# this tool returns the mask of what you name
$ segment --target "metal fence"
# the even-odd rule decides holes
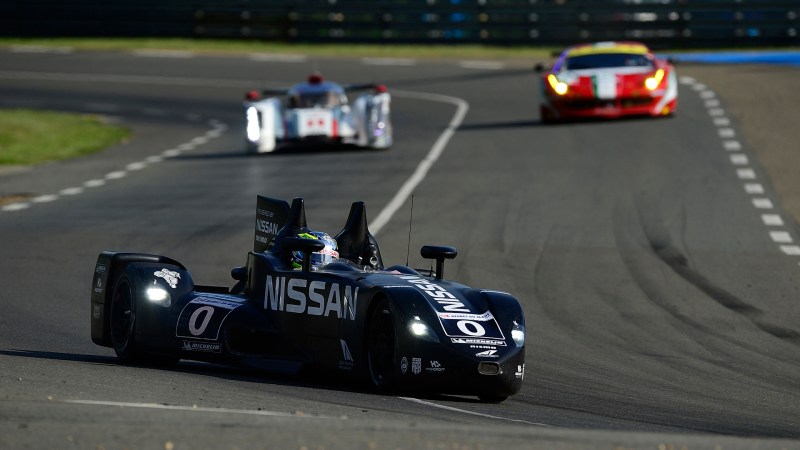
[[[800,46],[800,0],[428,0],[299,0],[291,1],[269,0],[18,0],[0,2],[0,35],[21,37],[88,36],[200,37],[298,42],[399,43],[430,43],[553,46],[583,41],[628,39],[644,41],[655,48]]]

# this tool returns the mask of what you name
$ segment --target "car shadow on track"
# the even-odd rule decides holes
[[[290,373],[267,372],[262,369],[232,366],[185,360],[181,360],[178,364],[165,367],[149,365],[121,365],[115,356],[107,356],[73,353],[12,349],[10,350],[0,350],[0,355],[24,358],[89,363],[95,365],[129,367],[133,370],[140,368],[207,376],[226,380],[248,382],[278,386],[287,386],[345,393],[357,393],[371,395],[403,396],[435,401],[455,403],[482,403],[476,398],[463,396],[432,394],[399,391],[385,394],[376,392],[367,385],[365,380],[339,377],[330,378],[308,372]],[[325,381],[319,381],[323,377]]]
[[[265,153],[249,153],[243,149],[237,149],[226,152],[187,154],[178,156],[173,159],[186,161],[195,160],[232,159],[247,158],[264,158],[280,156],[295,156],[321,154],[356,154],[360,153],[367,154],[381,153],[386,150],[379,150],[364,148],[353,145],[294,145],[292,146],[280,147],[271,152]]]

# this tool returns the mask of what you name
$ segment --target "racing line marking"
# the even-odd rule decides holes
[[[396,212],[408,199],[418,185],[426,177],[427,173],[443,152],[447,144],[464,119],[469,109],[469,104],[462,99],[445,95],[404,91],[393,91],[393,95],[401,97],[444,102],[456,105],[457,109],[448,126],[436,141],[424,159],[418,164],[417,168],[397,192],[391,200],[368,226],[373,235],[377,235]]]
[[[456,412],[494,419],[522,423],[539,426],[551,427],[553,425],[546,424],[544,423],[532,422],[520,419],[516,419],[476,412],[453,407],[439,404],[411,397],[397,397],[399,398],[408,401],[424,405]]]
[[[759,179],[754,169],[750,165],[750,158],[742,152],[742,143],[736,139],[736,132],[717,98],[716,93],[703,84],[691,77],[681,77],[680,82],[698,93],[699,97],[703,100],[708,113],[717,129],[718,135],[722,142],[722,148],[729,153],[729,161],[736,168],[735,172],[738,179],[742,180],[745,193],[752,196],[751,201],[754,208],[760,211],[770,211],[774,209],[774,205],[771,199],[764,197],[765,191],[763,184],[754,181]],[[781,215],[773,212],[763,213],[759,212],[762,223],[766,228],[770,239],[783,254],[790,256],[800,256],[800,246],[796,245],[792,236],[787,230],[779,228],[785,227],[785,222]]]
[[[182,153],[193,150],[198,146],[206,143],[210,140],[218,137],[227,129],[227,125],[213,118],[208,123],[212,128],[203,135],[194,138],[171,149],[164,150],[160,155],[151,155],[142,160],[127,164],[125,168],[107,173],[101,178],[86,180],[81,186],[62,189],[56,194],[49,194],[41,195],[24,202],[16,202],[0,207],[0,211],[19,211],[29,208],[32,204],[52,202],[63,196],[72,196],[82,194],[85,190],[103,186],[112,181],[124,178],[131,172],[141,170],[151,165],[162,162],[166,159],[177,157]]]
[[[169,405],[150,403],[137,403],[125,402],[103,401],[81,400],[64,400],[63,403],[82,404],[87,405],[125,407],[170,410],[198,412],[224,413],[227,414],[241,414],[267,416],[304,418],[327,419],[333,419],[344,420],[343,417],[326,416],[320,415],[297,414],[282,412],[259,410],[249,410],[221,408],[190,406]]]

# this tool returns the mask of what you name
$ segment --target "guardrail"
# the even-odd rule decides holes
[[[793,0],[396,0],[299,0],[291,1],[269,0],[134,0],[13,0],[0,3],[0,35],[21,37],[82,36],[126,36],[196,37],[268,40],[290,42],[423,43],[559,46],[580,41],[626,39],[643,41],[656,48],[800,46],[800,2]]]

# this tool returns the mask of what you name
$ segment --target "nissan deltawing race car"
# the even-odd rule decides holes
[[[658,58],[644,45],[637,42],[620,41],[581,44],[569,47],[561,53],[551,70],[539,65],[535,69],[540,74],[541,94],[540,113],[543,122],[551,122],[559,119],[591,117],[609,118],[633,115],[663,116],[672,114],[676,110],[678,93],[677,79],[674,68],[668,60]]]
[[[249,153],[262,153],[271,152],[283,145],[303,143],[324,144],[346,144],[375,149],[388,149],[392,144],[392,126],[390,118],[391,97],[384,85],[367,84],[344,86],[325,80],[319,73],[313,73],[306,82],[297,84],[288,89],[250,91],[245,95],[244,110],[246,125],[246,142]],[[347,92],[366,92],[356,97],[350,106],[348,102]]]
[[[121,363],[171,364],[183,359],[237,365],[286,374],[301,372],[333,374],[370,385],[378,392],[403,392],[478,396],[484,402],[499,402],[520,391],[525,369],[525,319],[519,302],[510,294],[494,290],[471,288],[443,278],[444,261],[456,257],[456,248],[444,246],[422,246],[421,257],[432,260],[430,271],[400,265],[385,267],[376,240],[368,229],[364,203],[354,202],[343,229],[333,237],[307,228],[303,199],[295,198],[290,206],[286,201],[257,196],[254,251],[249,252],[245,266],[231,269],[233,287],[197,285],[182,263],[161,255],[102,251],[96,262],[91,297],[91,336],[94,343],[113,348]]]

